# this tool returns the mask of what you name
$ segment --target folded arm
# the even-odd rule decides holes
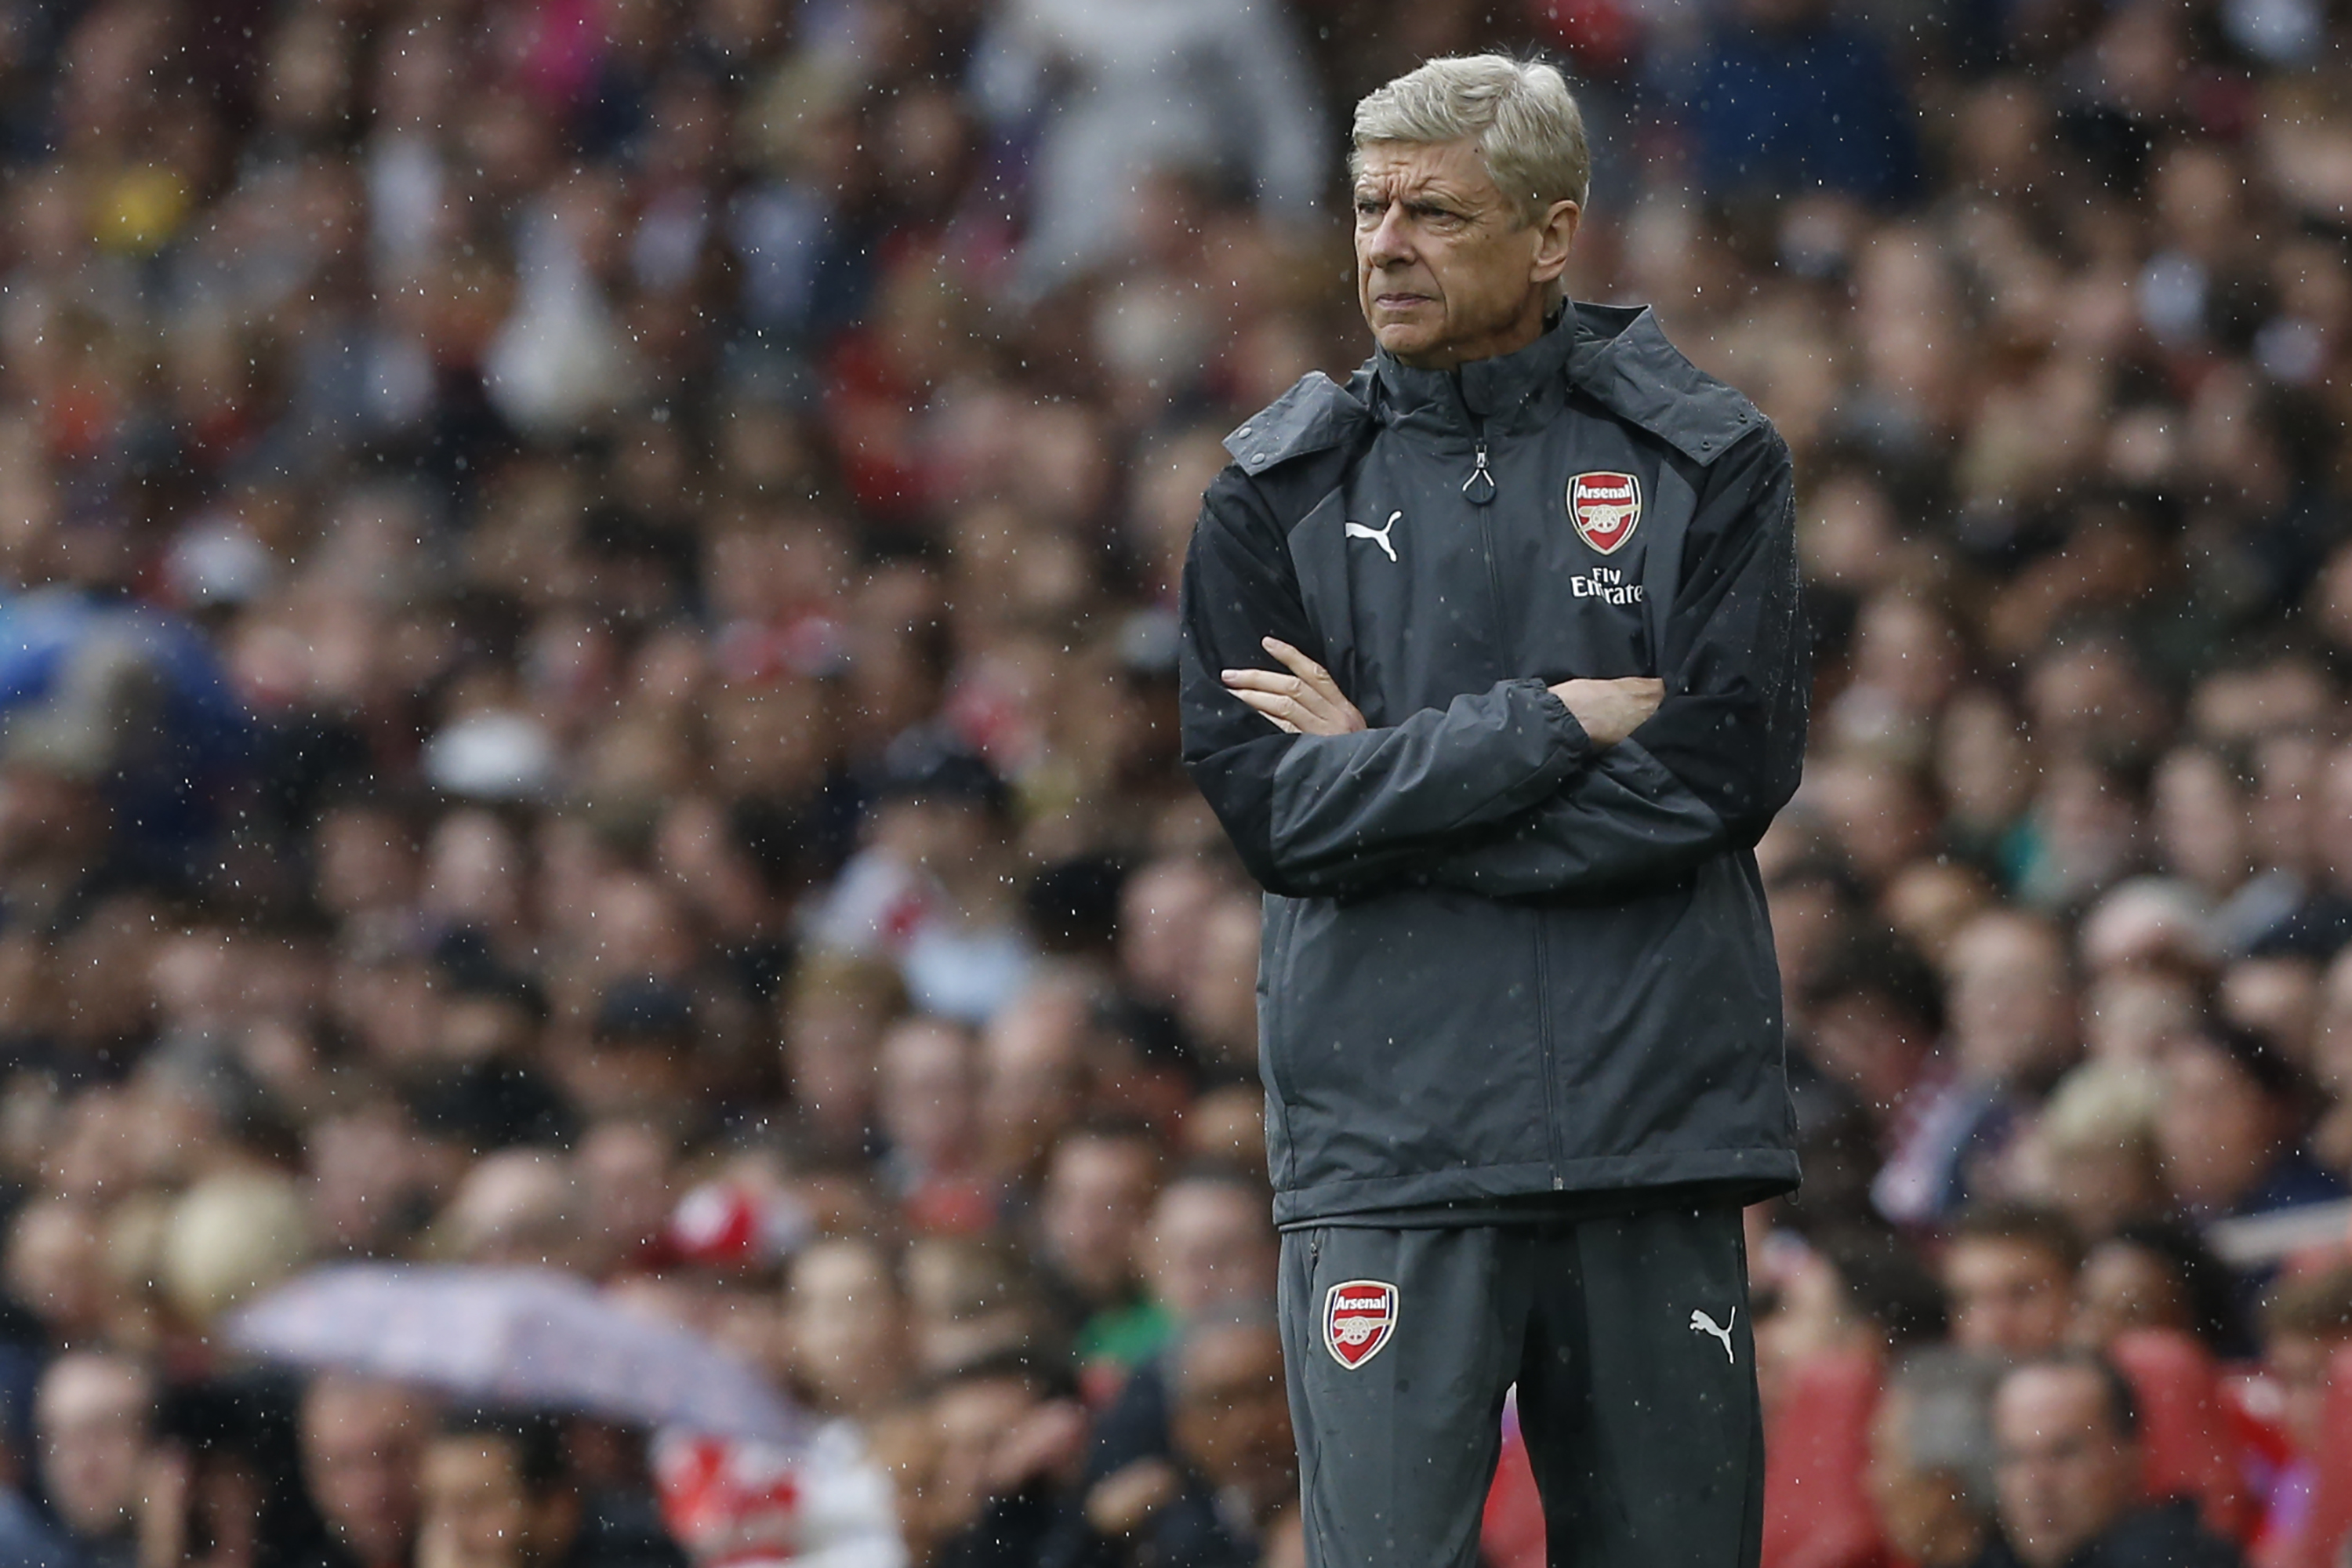
[[[1726,849],[1751,847],[1794,790],[1801,769],[1810,679],[1793,529],[1793,492],[1787,447],[1768,428],[1710,467],[1685,541],[1685,568],[1661,653],[1666,689],[1654,714],[1556,794],[1477,844],[1431,859],[1423,873],[1433,883],[1500,898],[1591,891],[1682,875]]]
[[[1286,547],[1264,511],[1212,489],[1184,582],[1186,762],[1255,875],[1272,890],[1294,894],[1360,892],[1402,882],[1449,887],[1497,898],[1589,892],[1681,875],[1725,849],[1750,847],[1795,789],[1801,766],[1809,681],[1793,536],[1793,493],[1786,446],[1767,428],[1709,468],[1684,544],[1685,565],[1663,647],[1664,684],[1622,681],[1506,682],[1381,730],[1370,730],[1322,668]],[[1282,669],[1251,668],[1270,652]]]
[[[1388,726],[1333,733],[1286,732],[1226,683],[1224,672],[1265,666],[1269,636],[1319,660],[1325,650],[1308,620],[1282,531],[1249,480],[1230,468],[1211,487],[1187,561],[1182,585],[1181,669],[1185,763],[1255,877],[1273,891],[1297,896],[1365,891],[1394,881],[1433,848],[1512,819],[1549,795],[1592,756],[1594,746],[1566,706],[1538,679],[1505,681]]]

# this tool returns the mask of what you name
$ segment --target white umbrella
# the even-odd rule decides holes
[[[757,1367],[683,1329],[638,1318],[614,1306],[581,1280],[549,1269],[349,1263],[315,1271],[270,1293],[232,1317],[226,1332],[233,1346],[264,1359],[424,1384],[488,1404],[589,1413],[623,1422],[749,1437],[798,1449],[808,1426]]]

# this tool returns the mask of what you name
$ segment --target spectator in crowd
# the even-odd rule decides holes
[[[1271,1233],[1249,1220],[1271,1197],[1251,1179],[1227,1168],[1209,1166],[1183,1173],[1162,1189],[1144,1229],[1145,1277],[1150,1300],[1167,1316],[1169,1339],[1136,1365],[1097,1422],[1086,1473],[1097,1481],[1140,1459],[1166,1457],[1172,1440],[1170,1351],[1182,1339],[1186,1325],[1223,1310],[1234,1303],[1268,1300],[1274,1293],[1279,1257]]]
[[[2152,1506],[2141,1501],[2141,1461],[2137,1416],[2129,1386],[2112,1366],[2095,1355],[2077,1352],[2021,1363],[2003,1376],[1992,1402],[2000,1533],[1979,1561],[1989,1565],[2021,1564],[2025,1568],[2062,1568],[2070,1563],[2114,1564],[2118,1568],[2229,1568],[2241,1561],[2233,1546],[2203,1531],[2191,1501],[2178,1500]]]
[[[1991,1392],[1998,1374],[1993,1363],[1969,1352],[1931,1349],[1907,1357],[1892,1376],[1878,1405],[1871,1430],[1869,1484],[1886,1542],[1902,1559],[1924,1568],[1964,1568],[1977,1562],[1994,1537],[1994,1453],[1990,1423]]]
[[[1060,1386],[1017,1356],[983,1358],[943,1380],[932,1403],[934,1451],[919,1500],[910,1513],[910,1533],[917,1541],[935,1543],[933,1561],[966,1568],[1040,1563],[1052,1550],[1054,1540],[1067,1530],[1067,1510],[1055,1482],[1083,1440],[1083,1418]]]
[[[614,1527],[583,1496],[566,1463],[561,1426],[550,1418],[462,1413],[448,1417],[425,1445],[421,1460],[416,1561],[421,1568],[682,1568],[685,1561],[667,1537]]]
[[[2255,1037],[2232,1034],[2202,1036],[2181,1041],[2167,1054],[2164,1107],[2157,1126],[2159,1153],[2173,1204],[2179,1213],[2197,1217],[2255,1215],[2342,1196],[2347,1189],[2341,1178],[2312,1163],[2298,1145],[2305,1094],[2299,1071]]]
[[[2038,1178],[2026,1185],[2051,1206],[2064,1212],[2080,1237],[2094,1245],[2131,1224],[2164,1213],[2167,1197],[2158,1144],[2158,1120],[2165,1099],[2161,1070],[2151,1061],[2136,1056],[2099,1055],[2072,1068],[2053,1089],[2030,1136],[2030,1155],[2043,1163]]]
[[[1874,1194],[1884,1213],[1899,1223],[1944,1219],[1992,1181],[1990,1170],[2018,1133],[2020,1114],[2047,1091],[2078,1050],[2073,983],[2063,942],[2048,922],[2021,912],[1993,911],[1981,916],[1955,936],[1948,960],[1948,1076],[1921,1108],[1879,1176]]]
[[[2024,1358],[2049,1354],[2064,1344],[2076,1310],[2077,1279],[2082,1259],[2081,1245],[2065,1218],[2055,1211],[2017,1205],[1986,1205],[1966,1211],[1955,1221],[1942,1258],[1941,1279],[1950,1305],[1953,1342],[1965,1351],[1996,1357]]]
[[[2143,1219],[2127,1223],[2088,1250],[2079,1273],[2074,1342],[2101,1348],[2128,1330],[2156,1328],[2194,1335],[2218,1356],[2240,1356],[2246,1351],[2246,1330],[2242,1319],[2240,1284],[2189,1226],[2171,1219]]]
[[[299,1428],[302,1479],[327,1528],[330,1550],[320,1568],[403,1568],[410,1562],[417,1524],[418,1464],[432,1418],[417,1395],[398,1386],[329,1373],[313,1381],[302,1397]]]
[[[154,1434],[157,1394],[150,1373],[135,1361],[105,1352],[79,1351],[61,1355],[44,1373],[35,1399],[35,1426],[39,1446],[41,1487],[75,1551],[95,1568],[133,1568],[139,1562],[139,1535]]]
[[[976,1048],[969,1029],[950,1020],[910,1016],[891,1026],[877,1044],[877,1119],[890,1150],[885,1172],[911,1223],[919,1229],[955,1232],[984,1230],[994,1222],[994,1191],[979,1173],[980,1127],[975,1103]]]
[[[1058,1294],[1081,1367],[1108,1362],[1115,1381],[1163,1343],[1171,1323],[1166,1306],[1143,1296],[1143,1231],[1158,1194],[1162,1155],[1148,1128],[1106,1125],[1080,1128],[1063,1140],[1054,1152],[1040,1206],[1040,1259]]]
[[[1168,1457],[1138,1458],[1094,1483],[1085,1497],[1080,1539],[1047,1560],[1105,1564],[1174,1561],[1213,1568],[1244,1568],[1259,1560],[1260,1547],[1280,1517],[1297,1507],[1292,1437],[1284,1388],[1280,1337],[1266,1302],[1239,1303],[1189,1322],[1171,1349],[1171,1448]]]
[[[2275,1464],[2256,1476],[2260,1517],[2253,1538],[2252,1553],[2267,1562],[2304,1548],[2325,1452],[2324,1424],[2333,1358],[2352,1340],[2352,1268],[2338,1266],[2280,1282],[2263,1306],[2262,1325],[2262,1364],[2278,1391],[2284,1443]]]
[[[786,1329],[799,1378],[819,1409],[867,1419],[889,1408],[903,1390],[908,1374],[908,1328],[899,1284],[886,1256],[872,1244],[854,1237],[822,1241],[803,1251],[793,1264]]]

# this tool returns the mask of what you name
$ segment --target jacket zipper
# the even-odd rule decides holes
[[[1540,1062],[1544,1081],[1547,1150],[1553,1191],[1563,1190],[1556,1062],[1549,1015],[1548,972],[1548,919],[1539,913],[1536,935],[1536,993]],[[1498,642],[1504,641],[1504,598],[1492,529],[1490,506],[1498,488],[1489,467],[1489,451],[1484,420],[1474,420],[1474,470],[1462,488],[1463,495],[1477,509]]]
[[[1473,472],[1462,486],[1462,492],[1473,505],[1484,508],[1493,500],[1497,488],[1488,465],[1488,447],[1482,421],[1475,422],[1476,436],[1474,452],[1475,464]]]
[[[1488,465],[1488,447],[1484,419],[1472,419],[1475,440],[1475,468],[1462,487],[1462,492],[1476,510],[1488,578],[1498,659],[1507,643],[1504,624],[1504,595],[1492,529],[1490,503],[1497,488]]]
[[[1557,1068],[1549,1000],[1549,911],[1538,910],[1536,935],[1536,994],[1547,1121],[1546,1132],[1548,1154],[1551,1169],[1551,1189],[1556,1192],[1564,1189]]]

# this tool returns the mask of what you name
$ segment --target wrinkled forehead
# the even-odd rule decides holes
[[[1465,138],[1443,142],[1370,142],[1357,148],[1350,161],[1355,192],[1393,201],[1423,195],[1450,196],[1461,200],[1501,200],[1501,194],[1475,140]]]

